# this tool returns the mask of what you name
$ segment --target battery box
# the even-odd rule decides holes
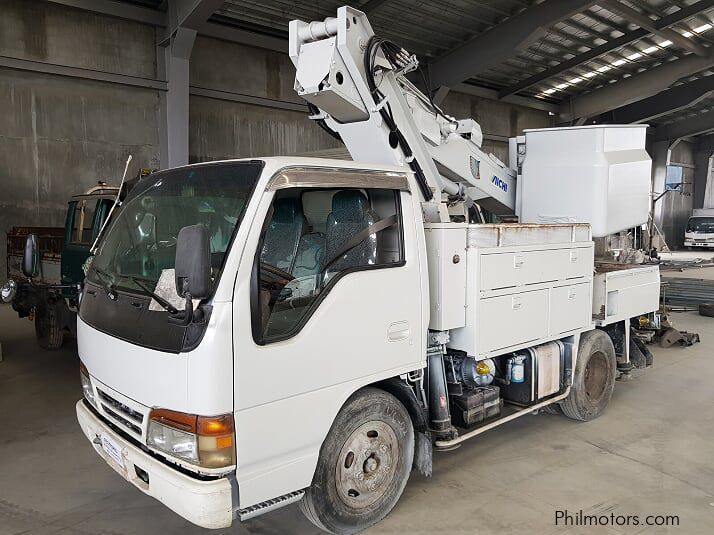
[[[490,386],[478,387],[471,390],[464,390],[461,395],[450,395],[451,412],[453,424],[459,427],[468,428],[473,426],[490,418],[500,415],[502,404],[499,386]]]

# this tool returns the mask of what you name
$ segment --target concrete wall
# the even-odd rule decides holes
[[[307,118],[307,111],[292,111],[270,106],[270,103],[291,103],[303,106],[303,102],[293,90],[294,68],[287,54],[200,36],[196,40],[191,56],[190,85],[194,87],[228,92],[265,99],[268,106],[233,102],[198,96],[190,96],[190,123],[189,158],[191,162],[232,158],[295,154],[337,147],[339,143],[323,131]]]
[[[66,77],[2,68],[0,74],[0,219],[0,278],[5,279],[6,245],[5,234],[13,226],[63,226],[69,197],[84,191],[100,179],[116,184],[119,180],[128,154],[134,154],[134,173],[140,166],[158,165],[158,94],[154,91]],[[106,18],[52,4],[21,0],[0,0],[0,56],[93,69],[149,78],[155,78],[154,29],[148,26]]]
[[[142,167],[159,167],[159,90],[0,67],[0,102],[4,104],[0,118],[0,279],[5,279],[5,234],[13,225],[63,225],[67,199],[101,180],[117,184],[128,153],[135,158],[129,172],[131,177]],[[228,99],[191,95],[189,155],[192,162],[227,158],[302,153],[333,148],[339,144],[317,127],[303,112],[284,108],[302,104],[293,91],[294,68],[286,54],[200,36],[196,40],[191,57],[190,80],[191,88],[232,93]],[[37,0],[0,0],[0,56],[56,65],[134,76],[151,80],[157,78],[156,29],[148,25],[108,17]],[[481,123],[485,136],[484,149],[507,162],[507,138],[527,128],[550,126],[548,113],[451,92],[443,105],[446,112],[459,118],[474,117]]]

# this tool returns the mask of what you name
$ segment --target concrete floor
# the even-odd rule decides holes
[[[655,364],[651,370],[637,372],[631,381],[618,383],[608,411],[598,420],[585,424],[546,414],[528,416],[485,434],[453,452],[436,454],[432,480],[414,475],[394,512],[369,533],[459,533],[616,534],[655,533],[712,534],[714,527],[714,320],[691,313],[673,315],[678,328],[699,332],[704,342],[691,348],[654,348]],[[74,403],[80,396],[76,345],[71,341],[59,352],[41,351],[34,342],[32,326],[27,320],[18,320],[7,306],[0,306],[0,339],[5,359],[0,364],[0,534],[99,534],[210,533],[188,523],[122,480],[96,456],[75,422]],[[610,515],[680,515],[678,528],[628,527],[567,527],[553,525],[556,509]],[[293,506],[222,532],[232,534],[318,533]]]

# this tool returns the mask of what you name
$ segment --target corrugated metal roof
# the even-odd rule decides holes
[[[539,99],[551,103],[562,103],[668,62],[689,56],[694,46],[709,48],[714,42],[714,0],[602,0],[565,19],[552,23],[523,49],[516,50],[508,57],[466,82],[500,91],[502,95],[513,94]],[[356,8],[365,10],[376,32],[402,45],[428,63],[489,30],[498,31],[498,27],[527,9],[537,9],[550,0],[356,0],[350,3]],[[274,36],[286,38],[289,21],[296,18],[311,21],[333,16],[345,0],[225,0],[211,21]],[[711,98],[705,98],[683,110],[670,113],[650,122],[657,124],[671,122],[711,108]],[[165,10],[165,0],[130,0],[135,4]],[[638,25],[618,10],[615,1],[641,18]],[[676,81],[673,85],[689,82],[712,72],[706,70]],[[674,37],[675,43],[666,37],[672,31],[681,35],[685,42]],[[642,26],[653,25],[658,31],[651,31]],[[672,24],[663,23],[676,18]]]

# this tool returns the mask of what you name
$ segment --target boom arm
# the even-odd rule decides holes
[[[290,22],[290,57],[296,67],[295,91],[311,105],[313,119],[320,121],[342,139],[354,161],[412,167],[420,186],[425,205],[424,215],[432,220],[434,214],[447,212],[438,209],[439,202],[475,202],[496,214],[512,214],[515,204],[516,174],[497,159],[481,150],[482,136],[480,126],[473,119],[457,120],[444,114],[418,89],[406,78],[405,74],[418,68],[418,62],[414,56],[390,42],[375,36],[365,14],[346,5],[338,9],[337,17],[309,23],[297,20]]]

